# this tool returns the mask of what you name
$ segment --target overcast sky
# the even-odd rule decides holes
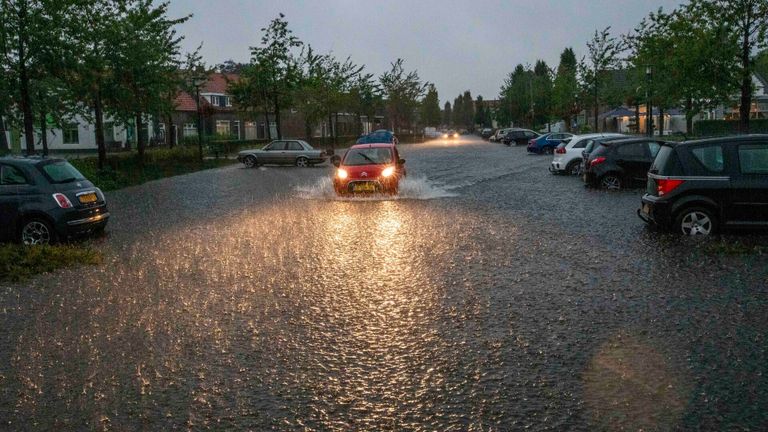
[[[285,14],[291,28],[302,41],[310,44],[319,52],[332,52],[339,58],[351,57],[354,62],[367,65],[367,70],[379,76],[396,58],[404,58],[407,70],[416,69],[423,80],[435,83],[442,104],[468,89],[475,98],[479,93],[486,99],[495,99],[506,75],[519,63],[534,63],[539,57],[555,68],[563,49],[571,45],[579,58],[584,54],[585,44],[596,30],[610,25],[615,34],[629,32],[645,15],[661,7],[668,11],[680,4],[681,0],[481,0],[470,1],[402,0],[377,1],[361,0],[272,0],[171,0],[171,15],[176,17],[191,13],[195,15],[179,29],[185,37],[184,48],[190,51],[203,42],[202,54],[208,64],[217,64],[229,59],[245,62],[249,59],[249,46],[257,44],[261,36],[260,29],[281,12]]]

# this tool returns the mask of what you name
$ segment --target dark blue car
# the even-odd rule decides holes
[[[561,142],[566,142],[572,138],[574,134],[566,133],[548,133],[541,136],[530,141],[527,147],[527,151],[536,154],[553,154],[555,149]]]

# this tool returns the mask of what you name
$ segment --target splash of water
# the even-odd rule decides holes
[[[379,201],[408,199],[417,200],[424,200],[453,197],[458,195],[451,192],[445,187],[434,183],[422,176],[423,177],[407,177],[401,180],[399,186],[399,193],[396,195],[374,194],[370,195],[346,196],[340,196],[335,193],[331,179],[327,178],[321,178],[315,184],[304,185],[296,187],[299,197],[303,199],[316,200],[363,201]]]

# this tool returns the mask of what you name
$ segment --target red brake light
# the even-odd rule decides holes
[[[54,193],[53,196],[60,208],[65,208],[63,209],[72,208],[73,206],[70,200],[63,194],[59,193]]]
[[[598,156],[600,157],[597,157],[590,162],[590,166],[594,166],[602,163],[606,161],[606,158],[602,156]]]
[[[566,151],[565,147],[558,147],[555,152],[558,154],[565,154],[566,152]]]
[[[663,196],[669,193],[675,189],[683,183],[684,183],[684,180],[674,179],[657,179],[657,188],[658,196]]]

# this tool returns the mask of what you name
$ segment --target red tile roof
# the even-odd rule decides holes
[[[237,74],[230,74],[214,73],[209,76],[208,80],[200,89],[200,93],[210,93],[227,94],[227,86],[230,81],[235,81],[239,78]],[[196,105],[194,96],[181,89],[175,99],[175,103],[176,111],[196,112]],[[201,104],[204,108],[211,105],[205,98],[201,97]],[[231,110],[231,107],[212,107],[218,110]]]

